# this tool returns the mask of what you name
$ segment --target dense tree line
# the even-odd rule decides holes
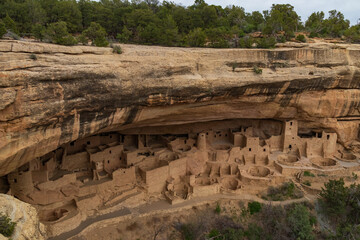
[[[203,0],[195,0],[194,4],[188,7],[181,6],[169,1],[147,0],[103,0],[99,1],[79,0],[0,0],[0,34],[2,35],[8,30],[19,36],[32,36],[38,39],[66,45],[71,45],[80,42],[86,44],[89,40],[94,44],[101,46],[107,45],[109,40],[130,43],[171,46],[182,46],[237,47],[251,47],[255,45],[262,48],[272,47],[277,42],[281,42],[294,37],[296,31],[306,31],[310,33],[310,37],[340,37],[345,36],[353,42],[359,42],[360,36],[360,29],[359,25],[349,28],[349,21],[345,19],[343,14],[335,10],[329,12],[329,16],[326,20],[323,12],[314,13],[303,23],[291,4],[274,4],[268,11],[247,13],[242,7],[234,6],[223,7],[214,5],[209,5]],[[253,32],[262,32],[262,38],[252,38]]]

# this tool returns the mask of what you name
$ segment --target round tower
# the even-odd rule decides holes
[[[201,133],[198,135],[197,142],[197,147],[198,149],[204,151],[202,150],[206,150],[206,135],[205,133]]]

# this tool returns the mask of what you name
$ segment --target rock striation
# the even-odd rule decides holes
[[[71,141],[102,132],[120,131],[128,133],[137,133],[146,128],[148,132],[162,132],[166,125],[174,134],[182,134],[180,125],[223,120],[242,119],[269,119],[280,120],[295,119],[299,121],[299,128],[325,129],[336,132],[338,136],[338,142],[347,148],[355,148],[359,132],[360,116],[360,47],[355,45],[327,44],[283,45],[271,50],[249,49],[212,49],[174,48],[122,45],[123,55],[113,54],[111,48],[100,48],[83,46],[67,47],[48,44],[16,41],[0,41],[0,177],[7,174],[33,159],[44,155]],[[257,75],[254,71],[254,67],[262,69],[262,73]]]

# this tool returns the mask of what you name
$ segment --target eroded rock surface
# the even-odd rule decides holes
[[[136,132],[145,127],[153,126],[153,131],[161,132],[161,127],[165,126],[230,119],[298,119],[300,127],[326,129],[337,132],[338,142],[351,149],[354,140],[358,137],[360,115],[359,111],[360,91],[360,47],[350,45],[310,44],[288,49],[286,45],[274,50],[244,49],[189,49],[122,45],[124,54],[113,54],[110,48],[80,47],[66,47],[48,44],[11,41],[0,41],[0,176],[5,175],[34,158],[42,156],[64,144],[96,133],[113,131]],[[262,74],[254,74],[253,66],[263,68]],[[36,54],[37,60],[31,60],[30,54]],[[172,128],[173,133],[179,133],[177,128]]]
[[[46,239],[45,233],[45,229],[44,225],[39,222],[38,216],[37,212],[35,208],[29,204],[23,202],[11,196],[3,194],[0,194],[0,212],[10,217],[12,221],[17,223],[16,224],[15,230],[10,239],[17,240],[23,240],[34,239],[41,240]],[[8,239],[6,238],[0,234],[0,239]]]

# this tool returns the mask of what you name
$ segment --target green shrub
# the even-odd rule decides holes
[[[87,37],[83,34],[82,34],[77,38],[78,40],[78,42],[82,43],[84,45],[88,45],[88,41]]]
[[[69,35],[65,37],[58,41],[57,43],[61,45],[70,46],[76,45],[78,42],[76,38],[73,36]]]
[[[311,226],[315,226],[317,224],[317,220],[316,216],[312,215],[310,215],[310,220],[309,218],[310,224]]]
[[[309,177],[314,177],[316,176],[312,173],[308,171],[304,171],[304,176]]]
[[[344,35],[347,39],[348,40],[353,43],[360,43],[360,24],[353,26],[348,29],[344,32]]]
[[[353,172],[352,171],[352,176],[353,180],[357,180],[358,179],[358,175]]]
[[[41,41],[45,38],[46,29],[43,25],[39,24],[36,24],[32,26],[31,32],[33,36],[37,39]]]
[[[304,43],[306,42],[306,39],[304,35],[303,34],[299,34],[296,38],[296,40]]]
[[[310,32],[309,37],[310,38],[320,37],[319,36],[319,34],[315,32]]]
[[[125,25],[124,27],[121,34],[117,34],[116,38],[117,38],[119,42],[123,43],[127,43],[132,35],[132,32],[129,30],[128,29]]]
[[[95,39],[94,44],[95,46],[100,47],[106,47],[110,44],[109,43],[106,39],[105,37],[99,37]]]
[[[2,23],[4,22],[0,20],[0,38],[4,37],[2,36],[5,35],[7,31],[4,23]]]
[[[4,23],[7,30],[9,30],[13,32],[17,35],[19,34],[19,33],[16,22],[6,13],[6,17],[3,20]]]
[[[277,40],[277,42],[281,43],[285,43],[286,41],[286,39],[284,35],[279,35],[281,36],[278,36],[276,40]]]
[[[85,30],[84,30],[82,34],[92,41],[92,45],[94,45],[100,47],[105,47],[109,44],[107,40],[106,41],[106,36],[107,34],[105,30],[100,24],[93,22],[92,22],[89,27]]]
[[[69,34],[68,31],[66,22],[61,21],[59,22],[53,23],[49,25],[46,31],[46,38],[53,43],[57,44],[70,46],[72,45],[76,45],[77,43],[77,39]]]
[[[4,235],[6,237],[10,237],[13,233],[15,229],[16,223],[11,221],[11,219],[7,216],[0,213],[0,234]]]
[[[221,210],[221,208],[219,204],[217,203],[215,210],[215,213],[220,214]]]
[[[260,203],[256,201],[252,201],[254,202],[249,202],[248,205],[248,209],[251,215],[252,215],[261,211],[262,206],[261,203]]]
[[[266,49],[273,48],[275,47],[276,41],[274,37],[264,37],[266,38],[261,38],[261,39],[257,41],[257,48],[262,48]]]
[[[233,64],[232,62],[232,71],[235,72],[237,65],[238,64],[234,62]]]
[[[122,50],[121,46],[117,45],[113,45],[112,47],[113,49],[113,53],[122,54]]]
[[[256,66],[254,66],[253,69],[254,73],[257,74],[262,74],[262,69]]]
[[[35,61],[37,60],[37,56],[34,54],[32,54],[28,57],[31,59]]]
[[[221,240],[224,239],[220,236],[222,235],[217,229],[213,229],[209,232],[208,237],[209,239],[216,240]]]
[[[344,181],[342,178],[338,180],[328,180],[330,181],[324,184],[325,188],[322,188],[321,192],[320,193],[321,200],[320,202],[325,210],[326,213],[332,216],[340,216],[346,213],[347,206],[347,200],[349,196],[349,190],[345,185]]]
[[[238,43],[238,47],[241,48],[252,48],[254,43],[255,43],[255,40],[252,38],[248,36],[246,36],[244,37],[239,39]]]
[[[204,46],[206,39],[206,35],[204,31],[200,28],[197,28],[193,30],[187,35],[187,39],[186,41],[188,46],[193,47],[200,47]]]
[[[314,237],[312,231],[312,226],[310,222],[310,214],[308,210],[304,205],[300,204],[296,204],[292,210],[291,209],[288,215],[287,220],[287,221],[292,232],[292,234],[294,238],[292,239],[306,240],[310,240],[314,239]]]

